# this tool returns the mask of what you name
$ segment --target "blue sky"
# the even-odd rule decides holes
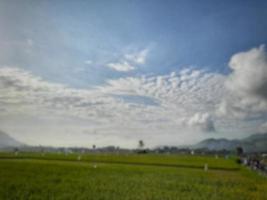
[[[102,82],[107,78],[125,76],[125,73],[116,73],[102,66],[107,63],[117,60],[124,54],[148,48],[149,54],[146,64],[137,68],[132,74],[148,73],[162,74],[181,69],[185,66],[192,66],[198,68],[203,68],[224,73],[229,72],[227,64],[232,54],[266,43],[267,27],[266,1],[143,1],[135,1],[27,1],[1,1],[1,17],[0,22],[2,27],[1,36],[5,42],[12,41],[12,44],[4,44],[6,48],[1,57],[1,65],[7,65],[20,66],[31,70],[49,79],[80,86],[85,86]],[[68,73],[72,73],[76,68],[84,69],[84,73],[69,77]],[[28,51],[23,51],[27,42],[33,45]],[[84,60],[91,60],[94,67],[85,65]]]
[[[148,110],[152,106],[165,108],[159,96],[150,96],[146,93],[142,93],[131,85],[127,88],[121,88],[111,92],[106,92],[108,88],[127,80],[132,83],[141,80],[145,80],[139,89],[147,83],[154,83],[160,87],[166,87],[172,83],[173,77],[184,78],[184,74],[190,76],[198,87],[202,79],[195,79],[194,74],[198,72],[204,77],[215,75],[218,79],[221,75],[226,80],[213,83],[224,85],[230,77],[232,81],[233,77],[239,80],[239,70],[229,64],[231,59],[240,52],[250,52],[247,62],[258,63],[249,59],[255,47],[260,60],[264,60],[261,54],[266,51],[260,45],[267,44],[267,2],[259,0],[251,1],[242,0],[230,1],[208,0],[202,1],[184,0],[168,1],[150,0],[116,1],[62,1],[58,0],[54,1],[30,0],[23,1],[15,0],[10,1],[0,0],[0,67],[6,76],[8,70],[16,70],[13,72],[19,77],[24,73],[24,78],[18,78],[20,81],[25,78],[33,79],[37,77],[50,84],[61,84],[73,90],[103,90],[105,94],[121,103],[142,105],[146,105]],[[215,113],[214,108],[212,112],[192,111],[192,120],[189,124],[197,120],[208,121],[218,117]],[[8,132],[17,132],[22,127],[31,127],[31,118],[25,122],[21,122],[21,126],[14,130],[10,130],[8,123],[12,124],[14,119],[10,116],[5,125]],[[252,117],[253,120],[264,124],[266,114]],[[215,108],[222,103],[213,99]],[[237,65],[248,66],[238,59]],[[163,115],[156,120],[166,120]],[[241,130],[233,130],[240,136]],[[34,118],[31,110],[26,112]],[[250,126],[246,132],[254,131]],[[16,110],[14,106],[10,105],[10,109]],[[101,118],[101,116],[95,116],[95,120]],[[14,134],[19,137],[23,139],[22,135]],[[78,123],[76,117],[73,124]],[[102,108],[103,113],[108,108]],[[45,113],[42,118],[48,118]],[[224,92],[218,96],[225,96]],[[181,119],[188,116],[181,115]],[[174,90],[175,95],[180,95]],[[25,77],[25,73],[31,73]],[[165,83],[165,79],[170,80]],[[138,121],[135,117],[133,121]],[[226,132],[222,127],[222,132]],[[264,83],[265,77],[262,77]]]

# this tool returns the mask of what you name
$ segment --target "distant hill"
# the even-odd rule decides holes
[[[0,148],[15,147],[23,146],[23,143],[20,142],[16,140],[4,132],[0,130]]]
[[[238,140],[238,139],[233,140],[229,140],[224,138],[218,139],[212,139],[214,138],[204,140],[192,146],[192,147],[196,149],[201,148],[206,148],[210,150],[224,150],[222,149],[229,150],[235,150],[236,146],[241,146],[244,150],[246,152],[254,152],[267,151],[267,133],[263,133],[265,134],[255,134],[243,139]]]

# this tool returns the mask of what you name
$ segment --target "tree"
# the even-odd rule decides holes
[[[145,145],[143,141],[144,140],[139,140],[138,145],[141,150]]]
[[[94,144],[93,143],[92,147],[95,151],[96,148],[96,145]]]
[[[236,152],[238,156],[241,156],[243,153],[243,148],[239,146],[239,147],[236,148]]]

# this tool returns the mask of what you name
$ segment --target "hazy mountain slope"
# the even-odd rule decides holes
[[[230,140],[222,138],[220,139],[207,139],[200,142],[194,145],[193,144],[193,148],[206,148],[212,150],[220,150],[224,149],[229,150],[233,150],[238,146],[244,147],[243,148],[244,150],[248,152],[267,151],[267,133],[263,134],[255,134],[243,139],[237,140]]]
[[[11,147],[16,147],[24,145],[20,142],[11,137],[7,134],[4,132],[0,130],[0,148]]]

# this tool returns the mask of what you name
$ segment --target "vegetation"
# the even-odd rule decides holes
[[[213,155],[208,156],[186,155],[172,155],[150,154],[140,154],[140,155],[132,153],[133,154],[117,154],[105,153],[107,154],[99,153],[88,153],[84,154],[70,153],[45,153],[47,154],[20,152],[19,154],[13,153],[0,153],[0,158],[32,158],[46,160],[78,160],[78,157],[80,157],[79,161],[89,162],[108,163],[138,165],[147,165],[160,166],[175,167],[198,168],[203,169],[204,164],[208,164],[210,169],[221,169],[228,170],[226,169],[234,170],[238,169],[239,165],[235,163],[235,158],[226,159],[223,157],[219,157],[218,159]]]
[[[13,154],[3,154],[0,155],[0,199],[71,199],[114,200],[140,200],[205,199],[211,199],[258,200],[267,199],[266,195],[267,187],[267,179],[256,174],[255,173],[237,165],[233,159],[228,159],[203,156],[194,156],[156,155],[106,155],[90,154],[82,155],[81,161],[77,161],[77,154],[47,154],[43,155],[35,153],[20,153],[16,156]],[[209,170],[205,172],[203,169],[205,163],[209,164]],[[103,161],[98,163],[96,160]],[[218,168],[219,163],[222,167]],[[189,166],[196,166],[195,168]]]
[[[144,143],[143,140],[139,140],[138,144],[139,148],[143,149],[142,148],[144,147]]]

